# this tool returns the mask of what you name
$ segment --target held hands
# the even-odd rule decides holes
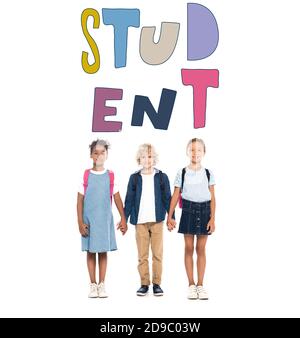
[[[79,226],[79,230],[80,234],[84,237],[88,236],[88,231],[89,227],[88,225],[84,223],[80,223]]]
[[[124,235],[127,231],[128,227],[127,226],[126,220],[121,218],[120,222],[117,223],[117,229],[121,231],[122,235]]]
[[[215,219],[213,218],[211,218],[208,223],[207,226],[208,233],[211,234],[215,231]]]
[[[167,222],[167,226],[169,231],[172,231],[176,226],[176,221],[173,219],[168,217]]]

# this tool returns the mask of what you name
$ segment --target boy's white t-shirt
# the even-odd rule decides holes
[[[147,174],[149,175],[141,174],[142,178],[142,192],[141,196],[139,212],[138,217],[138,224],[149,222],[155,222],[156,220],[155,209],[155,199],[154,182],[154,178],[155,172],[152,174]]]
[[[115,193],[119,192],[119,185],[117,179],[116,181],[116,176],[114,173],[114,181],[113,194],[117,194]],[[83,195],[84,195],[84,190],[83,179],[82,177],[80,184],[78,186],[78,192]],[[105,169],[101,171],[90,170],[91,173],[98,175],[102,175],[107,172],[107,169]]]
[[[184,179],[184,182],[182,194],[182,198],[190,201],[197,202],[203,202],[211,200],[211,195],[209,190],[209,186],[215,185],[215,179],[213,174],[211,170],[209,170],[210,175],[210,179],[208,183],[208,181],[205,169],[203,166],[200,170],[195,171],[187,167]],[[182,168],[177,173],[174,184],[175,187],[181,187],[182,175]]]

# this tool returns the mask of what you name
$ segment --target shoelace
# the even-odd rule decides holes
[[[198,291],[196,286],[194,285],[193,285],[189,287],[189,291],[191,294],[196,293],[198,292],[196,291]]]
[[[101,291],[105,291],[104,283],[101,282],[98,286],[98,287]]]
[[[97,285],[93,284],[91,286],[91,290],[92,292],[97,291]]]
[[[200,293],[206,294],[206,290],[201,286],[198,286],[197,292]]]

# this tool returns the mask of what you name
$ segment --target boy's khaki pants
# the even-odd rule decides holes
[[[161,281],[162,269],[163,245],[163,222],[158,223],[152,222],[137,224],[136,227],[136,238],[138,253],[138,262],[139,260],[138,269],[141,280],[141,285],[150,285],[149,265],[148,261],[149,253],[149,247],[151,244],[152,254],[152,283],[160,285]]]

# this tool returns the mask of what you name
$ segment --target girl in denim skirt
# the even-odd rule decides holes
[[[184,234],[185,248],[185,267],[189,283],[188,296],[189,299],[208,299],[208,295],[203,286],[203,280],[205,271],[206,261],[205,248],[208,236],[215,231],[215,201],[214,188],[215,182],[213,173],[209,170],[203,167],[201,163],[206,151],[203,139],[194,138],[189,141],[187,147],[187,154],[190,160],[190,164],[186,167],[178,171],[174,185],[174,192],[171,201],[168,215],[172,215],[179,200],[182,207],[182,212],[178,232]],[[193,268],[193,259],[195,236],[196,238],[197,268],[197,274],[198,280],[196,285],[194,281]],[[176,225],[175,220],[168,216],[167,224],[170,231],[174,229]]]

